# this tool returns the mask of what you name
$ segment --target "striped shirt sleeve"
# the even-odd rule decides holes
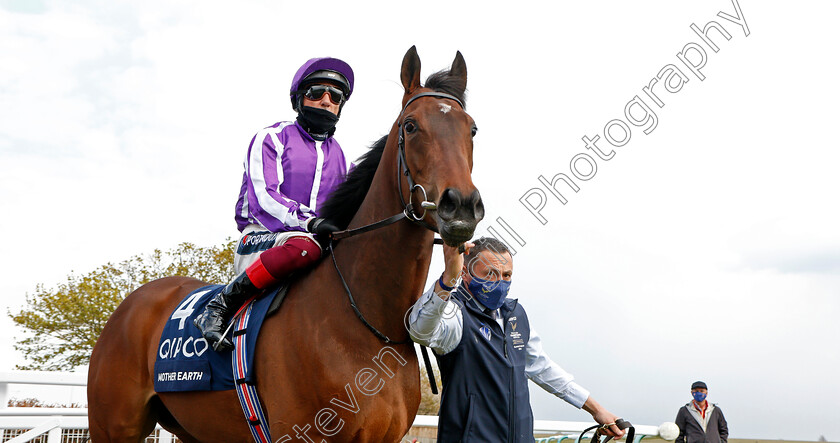
[[[246,173],[249,179],[248,200],[250,212],[261,224],[272,232],[287,231],[306,231],[306,221],[315,216],[307,206],[291,199],[279,190],[284,181],[282,158],[284,147],[280,141],[278,135],[286,125],[262,129],[252,140],[245,163]]]

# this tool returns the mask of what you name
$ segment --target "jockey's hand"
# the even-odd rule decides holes
[[[326,219],[322,218],[314,218],[308,222],[307,227],[308,232],[318,236],[320,241],[324,241],[329,239],[329,235],[333,232],[341,230],[335,226],[332,222]]]

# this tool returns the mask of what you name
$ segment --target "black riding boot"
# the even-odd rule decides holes
[[[244,271],[227,285],[222,291],[209,301],[203,313],[194,319],[194,323],[199,329],[204,337],[213,349],[217,351],[224,351],[234,349],[231,341],[222,335],[230,317],[239,307],[259,290],[251,281]]]

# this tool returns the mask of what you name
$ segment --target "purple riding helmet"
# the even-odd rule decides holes
[[[329,81],[338,84],[344,93],[346,99],[341,104],[339,108],[339,115],[344,104],[349,98],[353,91],[354,79],[354,74],[352,68],[345,62],[337,58],[325,57],[313,58],[309,60],[300,67],[293,78],[290,90],[290,97],[293,108],[296,112],[300,112],[303,94],[308,85],[320,81]]]

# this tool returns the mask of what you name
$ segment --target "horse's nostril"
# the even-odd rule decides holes
[[[473,194],[472,199],[474,203],[473,206],[473,213],[474,217],[478,220],[483,219],[485,212],[483,201],[477,190]]]
[[[485,212],[482,198],[477,190],[473,191],[467,198],[458,190],[453,188],[447,188],[443,193],[439,201],[437,210],[439,215],[443,220],[450,221],[457,218],[464,221],[472,219],[477,220],[483,219]]]
[[[438,205],[438,212],[441,218],[446,219],[452,219],[461,205],[460,197],[459,193],[455,190],[448,188],[444,192]]]

